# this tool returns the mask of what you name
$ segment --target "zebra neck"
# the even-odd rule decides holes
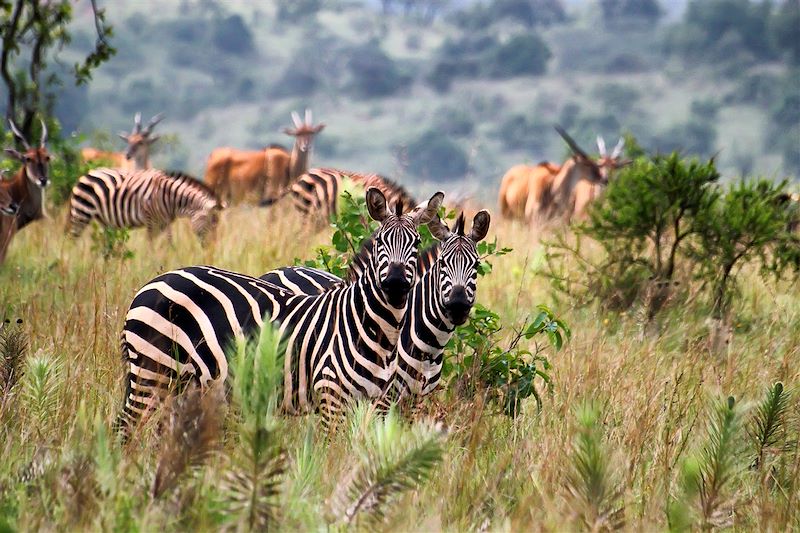
[[[400,337],[395,352],[397,369],[396,378],[401,397],[409,395],[426,395],[436,388],[440,379],[443,360],[443,351],[452,336],[455,326],[447,319],[439,297],[440,291],[437,281],[440,274],[438,264],[429,269],[414,287],[408,306],[408,310],[401,325]]]

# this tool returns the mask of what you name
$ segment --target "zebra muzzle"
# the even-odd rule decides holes
[[[389,265],[387,276],[381,283],[381,288],[390,304],[395,307],[399,307],[405,304],[411,288],[411,283],[407,280],[405,270],[405,265],[398,263],[394,263]]]
[[[465,323],[471,310],[472,304],[468,299],[465,289],[460,286],[454,287],[448,300],[445,304],[445,314],[448,320],[457,326]]]

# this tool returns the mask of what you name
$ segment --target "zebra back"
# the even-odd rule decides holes
[[[226,351],[236,338],[256,335],[264,322],[272,322],[282,339],[281,350],[284,357],[284,386],[282,408],[289,413],[304,412],[320,405],[327,420],[353,398],[381,396],[392,376],[391,359],[416,267],[417,226],[432,219],[441,203],[442,193],[435,194],[424,211],[402,215],[390,213],[374,201],[381,193],[372,188],[367,194],[371,216],[382,222],[374,237],[375,246],[370,265],[356,281],[315,295],[298,294],[267,281],[211,267],[190,267],[166,273],[146,284],[135,296],[128,312],[123,333],[123,351],[129,367],[125,403],[119,426],[124,431],[159,402],[175,383],[195,380],[202,386],[225,380],[228,370]]]
[[[356,173],[329,168],[316,168],[309,170],[298,178],[291,186],[288,191],[296,208],[306,216],[328,221],[337,213],[339,197],[343,191],[356,186],[365,189],[372,187],[378,188],[385,196],[389,204],[397,205],[400,201],[404,207],[403,212],[407,212],[417,205],[416,201],[404,187],[387,178],[374,174],[366,174]]]

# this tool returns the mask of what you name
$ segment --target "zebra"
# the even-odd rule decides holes
[[[439,242],[419,252],[417,263],[418,282],[413,287],[401,326],[399,339],[394,352],[395,370],[392,382],[379,402],[385,406],[387,401],[398,401],[411,396],[426,396],[437,388],[441,378],[444,348],[449,341],[456,327],[465,323],[475,300],[477,285],[477,271],[480,260],[476,244],[484,239],[490,226],[490,213],[482,209],[474,217],[470,234],[464,235],[465,218],[462,212],[450,230],[438,217],[427,225]],[[345,281],[323,270],[299,266],[282,268],[263,274],[262,279],[296,293],[320,294]]]
[[[116,228],[133,228],[145,226],[151,239],[167,228],[174,219],[180,217],[189,217],[192,229],[203,241],[218,225],[220,211],[226,207],[206,185],[190,176],[179,172],[166,172],[152,169],[136,171],[128,171],[121,169],[97,168],[80,177],[72,190],[67,230],[74,237],[78,237],[93,218],[105,226]]]
[[[153,279],[136,293],[127,314],[122,334],[122,352],[128,368],[124,406],[116,424],[123,436],[171,390],[193,381],[203,387],[224,382],[228,374],[228,363],[225,352],[236,338],[256,336],[264,322],[272,322],[281,338],[284,355],[284,379],[281,409],[289,415],[320,409],[326,423],[347,403],[356,398],[380,396],[391,377],[390,358],[398,337],[410,290],[416,280],[416,256],[420,238],[416,227],[433,221],[444,195],[440,191],[410,212],[403,214],[400,202],[390,212],[383,194],[374,187],[366,192],[369,215],[381,223],[372,237],[372,252],[358,257],[367,267],[353,280],[317,295],[302,295],[257,278],[208,266],[188,267],[165,273]]]
[[[340,194],[351,186],[355,185],[363,188],[376,187],[382,191],[390,204],[396,204],[400,201],[409,208],[418,204],[417,202],[404,187],[384,177],[374,174],[361,174],[329,168],[314,168],[299,176],[292,185],[277,197],[263,201],[261,206],[269,206],[288,194],[291,198],[296,209],[306,216],[315,218],[320,221],[328,222],[337,212]]]

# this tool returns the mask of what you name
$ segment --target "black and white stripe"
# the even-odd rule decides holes
[[[364,174],[345,171],[329,168],[317,168],[309,170],[297,178],[284,194],[288,194],[297,210],[309,217],[326,223],[337,213],[339,198],[342,192],[357,187],[365,189],[372,187],[378,188],[384,195],[390,205],[395,205],[402,201],[406,211],[417,205],[416,200],[400,185],[382,176],[375,174]],[[275,202],[278,198],[265,201],[263,205],[269,205]]]
[[[77,181],[71,193],[68,231],[74,236],[79,236],[87,225],[94,219],[106,227],[119,228],[147,227],[151,238],[166,228],[178,217],[188,217],[194,232],[202,238],[214,229],[218,223],[220,210],[224,209],[225,204],[219,201],[210,189],[192,177],[181,173],[168,173],[158,170],[125,171],[121,169],[100,168],[91,170]]]
[[[438,218],[428,225],[440,243],[419,252],[417,267],[419,280],[412,290],[408,306],[401,325],[400,336],[393,355],[395,366],[392,384],[386,394],[389,400],[398,400],[411,395],[421,396],[429,394],[438,386],[441,376],[444,349],[457,326],[465,322],[475,301],[479,258],[476,245],[488,232],[490,217],[487,211],[481,211],[474,216],[471,234],[465,235],[463,213],[456,221],[451,232]],[[266,274],[261,278],[296,293],[319,294],[343,283],[341,279],[326,272],[306,267],[286,267]]]
[[[170,391],[189,381],[195,381],[202,386],[224,381],[228,373],[226,351],[237,337],[256,336],[264,322],[272,322],[280,335],[284,352],[284,385],[282,407],[286,413],[301,413],[320,407],[327,420],[353,398],[380,396],[392,377],[392,355],[411,288],[416,280],[416,260],[419,237],[416,226],[433,220],[444,196],[440,192],[408,214],[389,213],[382,193],[374,188],[367,191],[369,213],[382,223],[372,238],[372,252],[362,259],[368,266],[356,279],[316,295],[299,294],[260,279],[207,266],[183,268],[161,275],[143,287],[133,299],[122,334],[122,347],[129,371],[124,409],[118,424],[125,431]]]

